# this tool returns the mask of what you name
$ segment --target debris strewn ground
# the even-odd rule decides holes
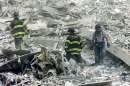
[[[104,26],[107,25],[105,29],[108,34],[110,34],[110,35],[112,39],[112,43],[116,44],[121,47],[129,50],[130,48],[130,38],[129,40],[130,34],[129,29],[130,17],[129,12],[130,4],[129,0],[86,0],[59,0],[44,0],[46,1],[40,0],[29,0],[25,1],[21,0],[8,0],[8,2],[1,0],[2,4],[2,10],[0,9],[1,13],[0,16],[1,22],[0,27],[1,27],[0,36],[0,49],[14,49],[13,37],[11,36],[9,31],[5,31],[7,26],[9,25],[8,22],[3,22],[6,21],[10,21],[11,19],[11,15],[13,14],[14,10],[18,10],[19,9],[21,19],[25,19],[29,20],[28,28],[32,31],[31,32],[30,36],[27,37],[23,40],[26,40],[26,44],[30,44],[27,46],[29,50],[33,51],[37,50],[39,45],[36,44],[44,44],[47,48],[51,50],[56,48],[58,42],[58,49],[62,51],[63,51],[63,43],[62,43],[66,37],[62,35],[62,31],[66,29],[65,25],[69,18],[70,19],[75,20],[79,22],[79,27],[82,28],[78,31],[84,32],[88,30],[92,30],[93,32],[94,28],[95,22],[98,22],[104,24]],[[79,70],[79,74],[76,76],[72,74],[68,76],[52,76],[39,81],[34,77],[31,73],[22,75],[22,74],[17,75],[12,73],[4,73],[0,74],[5,78],[1,79],[0,80],[2,81],[0,84],[2,86],[3,79],[6,81],[5,84],[12,84],[12,86],[17,86],[21,85],[26,86],[36,86],[40,85],[47,86],[77,86],[83,83],[97,82],[102,81],[111,80],[112,82],[112,86],[129,86],[130,84],[130,71],[123,65],[114,61],[112,58],[106,56],[103,65],[95,66],[91,66],[89,65],[94,63],[94,56],[93,51],[89,50],[90,49],[86,46],[84,49],[82,53],[83,58],[86,60],[87,66],[86,65],[84,69]],[[47,25],[50,24],[49,26],[52,26],[58,23],[58,28],[47,28]],[[2,65],[6,60],[2,58],[1,57],[0,61]],[[11,8],[13,9],[8,9]]]

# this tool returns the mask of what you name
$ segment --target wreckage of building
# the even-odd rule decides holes
[[[130,86],[130,0],[0,0],[0,86]],[[93,65],[95,61],[94,51],[90,49],[92,42],[92,37],[95,30],[95,24],[100,24],[105,32],[110,35],[111,41],[110,47],[106,49],[106,53],[103,62],[103,64],[99,65]],[[75,33],[79,35],[84,45],[81,54],[82,58],[84,59],[86,64],[78,65],[72,58],[69,62],[65,56],[66,53],[64,49],[64,42],[69,34],[67,32],[70,27],[74,28],[76,32]],[[24,25],[26,25],[29,32],[27,36],[26,34],[23,39],[24,43],[24,46],[22,46],[22,49],[16,49],[15,47],[14,38],[11,33],[10,29],[10,25],[13,20],[13,16],[14,12],[19,12],[19,19],[24,21]],[[37,58],[45,60],[40,62]],[[72,70],[76,70],[76,73],[72,73]]]

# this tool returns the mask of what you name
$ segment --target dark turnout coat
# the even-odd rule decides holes
[[[79,55],[82,49],[82,45],[80,36],[76,35],[69,35],[66,40],[65,43],[65,50],[66,52],[71,54],[74,55],[76,54]]]
[[[11,31],[12,35],[16,38],[23,38],[26,33],[26,29],[25,31],[26,27],[24,24],[23,26],[24,22],[23,21],[18,19],[14,19],[11,23],[10,27],[11,27],[12,30]]]

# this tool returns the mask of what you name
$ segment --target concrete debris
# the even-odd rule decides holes
[[[126,49],[130,52],[130,29],[129,31],[130,25],[130,17],[129,13],[130,8],[130,4],[129,0],[73,0],[0,0],[0,53],[0,57],[2,57],[1,53],[2,54],[8,54],[2,51],[2,49],[15,50],[15,48],[13,40],[14,40],[8,29],[9,22],[12,20],[12,14],[16,11],[18,11],[21,19],[26,19],[30,22],[26,24],[30,31],[30,35],[24,38],[27,49],[31,52],[39,51],[41,45],[47,48],[50,57],[55,65],[56,67],[44,72],[45,77],[39,80],[35,78],[33,72],[27,69],[27,72],[20,74],[15,74],[10,72],[6,73],[0,73],[0,86],[40,86],[38,85],[45,86],[85,86],[83,84],[97,83],[99,82],[112,81],[112,86],[130,86],[130,75],[129,71],[125,66],[118,63],[110,57],[106,56],[104,60],[104,64],[97,66],[90,66],[95,63],[94,61],[94,53],[89,49],[89,45],[85,46],[82,52],[82,58],[86,60],[86,65],[82,67],[76,64],[76,62],[72,60],[69,62],[64,59],[64,45],[63,43],[67,35],[62,35],[62,32],[68,31],[65,29],[68,28],[67,24],[69,20],[76,21],[69,26],[77,28],[80,33],[81,31],[81,36],[85,37],[89,31],[93,32],[94,30],[95,23],[101,23],[102,26],[107,33],[110,34],[112,43],[122,48]],[[64,72],[58,76],[57,72],[58,68],[63,68]],[[0,58],[0,66],[7,62],[4,58]],[[7,55],[12,56],[10,53]],[[22,52],[16,52],[20,54]],[[18,63],[18,59],[17,61],[14,63]],[[5,69],[9,67],[8,65]]]

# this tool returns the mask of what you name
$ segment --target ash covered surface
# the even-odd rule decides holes
[[[97,82],[109,80],[112,80],[112,86],[118,86],[116,85],[123,86],[129,86],[130,84],[129,82],[130,80],[129,70],[126,69],[125,66],[120,64],[120,61],[119,63],[115,63],[112,58],[108,57],[105,57],[104,63],[103,65],[95,66],[90,66],[90,64],[94,63],[94,56],[93,51],[89,50],[86,45],[82,53],[83,58],[86,60],[87,66],[86,65],[83,69],[77,68],[78,72],[78,74],[77,75],[69,74],[71,75],[61,76],[56,76],[46,77],[45,79],[41,80],[40,81],[35,78],[32,73],[22,75],[18,75],[11,73],[4,73],[0,74],[3,75],[7,78],[6,80],[8,84],[15,84],[11,86],[17,86],[23,84],[21,85],[30,86],[36,86],[38,85],[49,86],[47,85],[52,86],[56,85],[59,86],[77,86],[83,83]],[[7,38],[5,38],[4,39],[4,35],[1,41],[1,42],[5,43],[4,42],[9,39]],[[123,78],[122,73],[126,73],[127,74],[125,78],[126,79],[124,82]],[[6,44],[11,46],[9,42],[8,43],[6,42]],[[4,61],[0,63],[4,63]],[[6,37],[6,34],[5,36]],[[13,43],[12,44],[13,46]],[[2,83],[1,84],[2,86]]]
[[[50,40],[54,42],[61,41],[61,43],[59,47],[62,51],[63,50],[63,46],[62,42],[63,42],[65,37],[57,37],[57,33],[60,33],[59,29],[52,29],[54,28],[47,29],[47,23],[50,23],[51,20],[54,20],[59,23],[64,25],[68,18],[70,18],[78,20],[83,27],[82,28],[84,32],[88,30],[94,30],[95,21],[96,22],[100,22],[104,24],[105,25],[107,24],[109,28],[105,28],[108,34],[110,34],[113,43],[116,44],[121,47],[129,50],[130,42],[130,38],[129,40],[130,35],[129,28],[130,18],[129,12],[130,4],[129,0],[114,0],[116,1],[110,0],[87,0],[89,1],[83,0],[67,0],[69,1],[61,0],[62,1],[56,0],[53,1],[49,0],[44,0],[46,1],[39,0],[33,1],[35,0],[29,0],[25,1],[19,0],[8,0],[11,1],[7,3],[3,0],[1,0],[2,3],[0,11],[1,11],[1,19],[6,20],[8,20],[4,17],[9,18],[15,9],[19,8],[21,18],[29,18],[29,21],[28,28],[31,28],[34,36],[25,41],[30,44],[29,49],[35,50],[36,49],[37,51],[37,43],[42,43],[46,45],[50,45],[48,48],[55,48],[56,46],[51,46]],[[105,56],[104,64],[97,66],[91,66],[89,65],[94,63],[94,56],[93,51],[90,51],[87,47],[83,50],[82,55],[85,60],[86,60],[87,66],[86,66],[82,69],[77,69],[79,74],[75,75],[72,74],[64,76],[63,75],[59,76],[54,76],[48,77],[42,80],[37,80],[31,73],[22,75],[22,74],[17,75],[12,73],[2,73],[2,74],[5,78],[4,84],[14,84],[11,86],[17,86],[21,85],[26,86],[36,86],[40,85],[47,86],[77,86],[83,83],[97,82],[101,81],[112,80],[112,86],[129,86],[130,84],[130,71],[123,65],[119,63],[116,63],[112,58],[106,57]],[[5,26],[8,26],[8,24],[6,25],[2,23],[1,27],[4,28],[0,32],[0,49],[14,49],[13,37],[11,36],[9,31],[5,31]],[[40,37],[44,40],[42,41],[49,40],[49,44],[48,43],[38,42],[37,41]],[[0,64],[2,64],[6,61],[2,58],[0,59],[1,63]],[[50,33],[54,32],[53,37],[48,33],[49,31]],[[1,82],[0,86],[4,86],[2,82]],[[35,31],[40,31],[36,34]],[[8,9],[11,8],[13,9]],[[43,35],[42,37],[41,34]]]

